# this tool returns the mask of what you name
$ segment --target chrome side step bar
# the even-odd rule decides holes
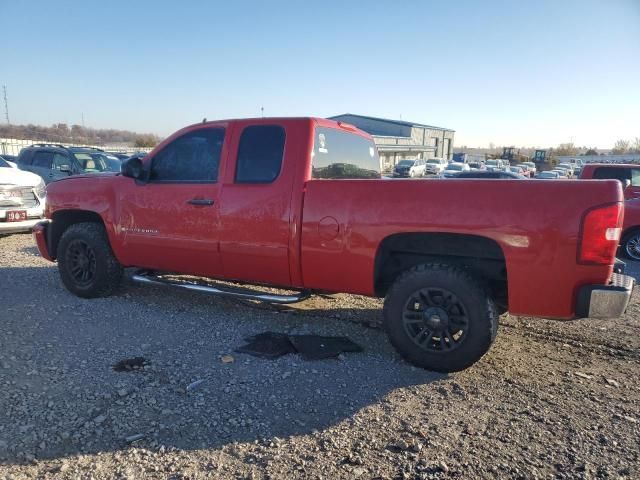
[[[289,304],[299,302],[308,299],[311,295],[311,291],[301,291],[296,294],[290,295],[280,295],[248,290],[238,290],[217,288],[212,286],[191,283],[165,279],[145,271],[140,271],[131,276],[132,280],[138,283],[144,284],[168,286],[194,291],[207,293],[215,295],[254,300],[270,303],[283,304]]]

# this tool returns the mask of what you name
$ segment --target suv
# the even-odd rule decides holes
[[[57,144],[35,144],[21,150],[17,160],[18,167],[22,170],[33,172],[43,178],[46,184],[76,174],[110,172],[120,172],[120,159],[105,153],[102,149],[87,147],[67,147]]]
[[[443,158],[431,158],[426,161],[426,174],[434,174],[438,175],[442,173],[445,169],[448,164],[447,160]]]
[[[409,177],[424,176],[426,172],[425,167],[427,162],[423,159],[405,159],[398,162],[393,171],[393,177]]]

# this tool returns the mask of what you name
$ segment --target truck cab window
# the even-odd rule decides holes
[[[165,146],[152,160],[150,175],[150,182],[167,183],[213,183],[217,181],[220,160],[224,136],[224,128],[204,128],[184,134]]]
[[[271,183],[277,178],[280,172],[284,153],[285,137],[285,132],[283,127],[275,125],[257,125],[247,127],[243,130],[239,144],[235,179],[235,183]]]
[[[381,179],[380,169],[380,161],[376,147],[371,139],[355,134],[328,127],[317,127],[315,134],[312,164],[312,178],[317,179]]]

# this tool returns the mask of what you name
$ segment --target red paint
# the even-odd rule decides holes
[[[635,170],[640,170],[640,165],[630,164],[602,164],[588,163],[581,168],[580,179],[593,179],[595,171],[599,168]],[[626,200],[640,197],[640,185],[630,185],[624,189],[624,196]]]
[[[221,121],[189,126],[167,139],[145,158],[147,162],[166,144],[185,132],[215,126],[224,127],[226,132],[217,184],[141,184],[119,175],[86,177],[76,176],[49,184],[47,217],[55,219],[56,212],[75,208],[97,213],[103,219],[115,256],[124,265],[290,287],[374,295],[374,262],[380,243],[389,235],[405,232],[438,232],[471,234],[492,239],[500,245],[506,260],[509,286],[509,305],[511,313],[560,318],[573,318],[576,290],[584,284],[606,284],[612,271],[613,257],[605,265],[584,265],[576,263],[581,219],[589,208],[623,200],[619,182],[472,180],[311,180],[311,155],[316,124],[371,138],[354,127],[323,119],[301,118],[267,118]],[[282,126],[286,131],[285,154],[280,175],[272,184],[234,184],[239,135],[245,126],[262,124]],[[213,206],[197,207],[186,203],[195,197],[215,200]],[[35,233],[39,248],[46,259],[46,245]]]

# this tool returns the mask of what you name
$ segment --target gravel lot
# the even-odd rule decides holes
[[[398,359],[379,327],[381,316],[378,300],[343,295],[310,300],[284,309],[166,289],[137,286],[128,281],[114,298],[84,301],[64,291],[54,265],[38,257],[30,235],[0,236],[0,317],[0,478],[488,478],[638,478],[640,474],[640,330],[638,294],[625,317],[614,321],[559,322],[503,316],[498,339],[490,353],[472,369],[452,375],[439,375],[417,369]],[[308,362],[292,355],[270,361],[232,352],[246,336],[266,331],[345,335],[364,347],[365,352],[344,354],[338,359]],[[150,363],[139,371],[117,373],[111,367],[116,361],[143,355]],[[204,381],[191,390],[185,388],[196,380]],[[221,361],[225,355],[232,355],[233,362]]]

